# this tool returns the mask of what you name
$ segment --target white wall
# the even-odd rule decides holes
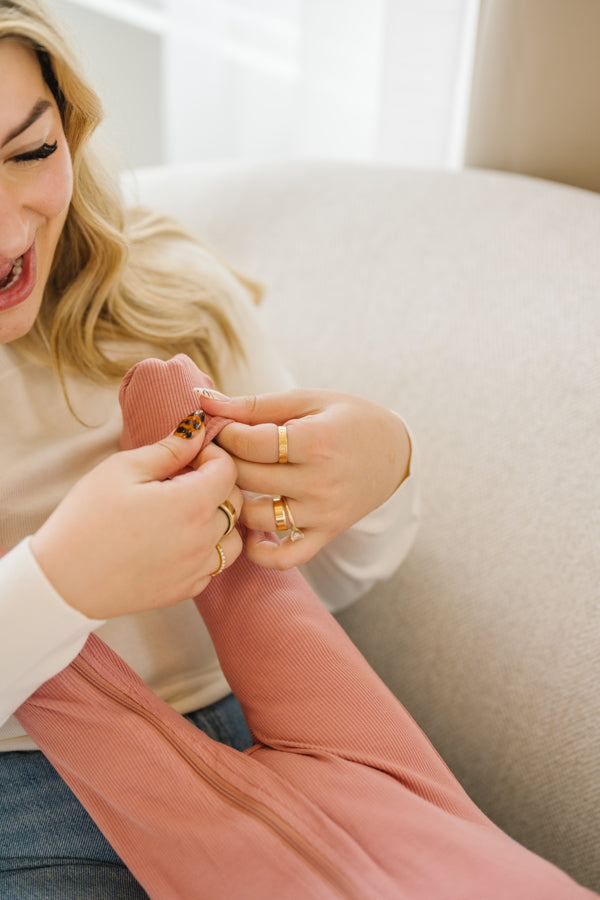
[[[373,160],[418,166],[456,167],[460,165],[479,0],[49,0],[68,25],[108,111],[107,129],[116,144],[124,165],[142,165],[195,159],[321,157]]]
[[[163,47],[163,31],[162,16],[143,15],[138,17],[122,15],[128,6],[126,0],[113,4],[101,1],[89,5],[78,0],[51,0],[50,5],[55,9],[78,47],[80,57],[96,89],[104,101],[106,116],[105,130],[125,165],[153,165],[164,161],[166,140],[163,111],[164,106],[162,61]],[[147,0],[148,4],[160,5],[161,0]]]

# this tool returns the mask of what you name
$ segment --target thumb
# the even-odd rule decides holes
[[[202,399],[203,408],[212,415],[222,415],[244,424],[253,425],[267,423],[283,424],[292,418],[299,418],[318,411],[321,406],[319,399],[320,392],[315,390],[294,389],[283,392],[243,396],[230,398],[213,390],[196,389]]]
[[[174,476],[191,463],[201,451],[205,434],[204,415],[195,413],[184,419],[172,434],[152,444],[147,445],[131,452],[140,468],[143,478],[149,480],[163,480]]]

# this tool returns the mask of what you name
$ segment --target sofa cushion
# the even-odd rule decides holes
[[[477,803],[507,832],[600,891],[600,652],[600,481],[598,469],[600,426],[600,253],[600,195],[521,176],[487,172],[446,173],[333,163],[261,164],[246,163],[147,171],[137,176],[141,199],[180,217],[223,257],[266,285],[261,315],[301,383],[346,389],[375,398],[405,415],[418,439],[423,483],[423,522],[414,550],[396,575],[341,616],[344,625],[377,670],[413,714]]]

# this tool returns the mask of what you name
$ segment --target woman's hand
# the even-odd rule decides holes
[[[331,539],[387,500],[408,474],[411,448],[406,428],[399,417],[378,404],[352,395],[326,390],[297,390],[283,393],[228,399],[214,391],[201,392],[203,408],[210,414],[227,416],[237,420],[219,432],[218,443],[234,457],[238,472],[237,484],[245,491],[264,496],[245,498],[241,520],[255,532],[276,532],[273,496],[285,496],[296,527],[304,533],[304,539],[292,541],[288,538],[277,544],[260,534],[250,534],[246,546],[247,555],[259,564],[274,568],[285,568],[306,562]],[[278,425],[287,425],[288,463],[278,464]]]
[[[223,538],[228,523],[227,514],[217,507],[228,498],[239,515],[242,503],[242,493],[235,485],[236,467],[226,452],[211,443],[198,454],[197,437],[187,441],[172,435],[155,444],[110,456],[78,482],[31,540],[31,549],[50,582],[65,601],[89,617],[101,619],[171,605],[202,592],[222,562],[215,544],[220,543],[229,566],[241,552],[241,538],[236,529]]]

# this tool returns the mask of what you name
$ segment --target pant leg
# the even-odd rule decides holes
[[[148,896],[64,781],[40,751],[0,752],[0,897],[4,900],[102,900],[143,900]],[[240,750],[250,747],[251,739],[241,709],[231,694],[209,706],[189,713],[184,717],[214,739]]]
[[[118,898],[122,900],[145,900],[147,894],[129,871],[75,796],[41,752],[37,751],[0,753],[0,896],[5,900],[46,900],[53,897],[62,900],[98,900],[102,898]]]
[[[43,685],[16,711],[16,716],[84,806],[150,897],[171,900],[197,896],[200,888],[205,896],[227,900],[236,895],[253,900],[282,896],[294,900],[309,897],[367,897],[373,890],[378,897],[391,897],[389,878],[338,821],[331,820],[316,804],[299,795],[294,785],[258,760],[210,739],[159,699],[102,641],[92,634],[76,661]]]
[[[420,760],[430,752],[427,741],[422,754],[419,730],[390,695],[321,605],[292,572],[276,596],[257,579],[257,593],[243,596],[214,590],[198,601],[226,668],[238,684],[251,728],[264,730],[267,743],[243,755],[207,738],[156,697],[115,654],[93,635],[76,661],[44,685],[16,712],[18,717],[86,807],[150,897],[171,900],[196,896],[200,886],[210,898],[330,898],[459,898],[484,895],[489,900],[509,900],[518,895],[537,900],[572,900],[592,896],[562,873],[516,844],[481,817],[461,814],[443,806],[447,795],[454,796],[453,779],[443,764]],[[376,726],[379,705],[386,723],[377,732],[386,752],[382,754],[348,707],[348,697],[367,711],[374,702],[375,710],[365,721],[367,727]],[[395,709],[401,737],[398,748],[393,747],[391,719]],[[344,699],[347,692],[342,714],[330,705]]]

